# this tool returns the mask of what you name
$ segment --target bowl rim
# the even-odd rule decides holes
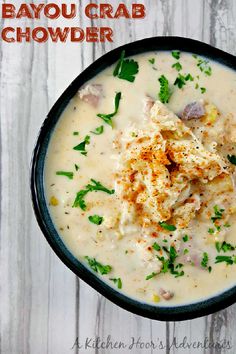
[[[33,152],[31,163],[31,172],[30,179],[31,197],[34,211],[36,218],[41,230],[49,244],[54,251],[61,260],[74,274],[78,276],[97,291],[115,304],[135,314],[152,319],[164,321],[178,321],[190,319],[207,315],[225,308],[235,302],[236,298],[236,284],[209,298],[186,304],[167,306],[160,306],[139,301],[117,290],[110,286],[81,262],[73,256],[60,237],[52,221],[46,201],[44,190],[44,166],[47,150],[52,133],[62,113],[71,99],[76,93],[80,87],[103,70],[113,64],[119,59],[121,51],[125,50],[127,56],[131,56],[152,51],[165,51],[178,50],[202,56],[224,65],[236,71],[236,57],[230,54],[203,42],[188,38],[175,36],[168,37],[164,37],[154,37],[146,38],[123,45],[110,51],[95,61],[77,76],[61,95],[50,110],[41,127]]]

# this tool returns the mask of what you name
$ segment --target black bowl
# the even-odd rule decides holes
[[[40,227],[48,242],[57,255],[64,263],[68,267],[78,276],[100,293],[116,304],[129,311],[152,319],[163,320],[185,320],[209,314],[222,309],[234,303],[236,298],[236,285],[210,298],[189,304],[172,306],[162,306],[147,304],[129,297],[117,291],[104,282],[78,260],[73,255],[66,247],[55,228],[49,213],[44,190],[44,169],[45,159],[51,135],[63,111],[71,99],[83,84],[107,67],[115,63],[119,58],[122,50],[125,50],[127,56],[131,56],[137,54],[150,51],[155,51],[172,50],[176,49],[204,56],[225,65],[230,68],[236,70],[236,61],[235,57],[229,54],[204,43],[190,39],[178,37],[155,37],[134,42],[115,49],[106,54],[94,62],[75,79],[59,98],[50,111],[42,126],[33,154],[31,176],[31,188],[33,204],[36,217]]]

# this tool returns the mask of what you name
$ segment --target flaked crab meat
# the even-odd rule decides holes
[[[174,297],[174,293],[172,291],[163,289],[162,287],[159,292],[160,295],[163,299],[168,300],[172,299]]]
[[[153,106],[155,102],[151,97],[147,95],[143,100],[143,113],[145,121],[146,119],[147,121],[150,116],[150,113],[151,109]]]
[[[197,101],[190,103],[184,108],[183,112],[179,115],[181,119],[185,120],[198,119],[204,116],[205,114],[205,108],[203,104],[203,102]]]
[[[79,90],[78,93],[80,99],[95,108],[97,107],[101,98],[103,93],[103,89],[102,85],[98,84],[89,84]]]

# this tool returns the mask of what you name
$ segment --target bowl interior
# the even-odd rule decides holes
[[[201,316],[217,311],[233,303],[236,292],[236,286],[205,300],[185,305],[167,306],[158,306],[140,302],[117,291],[104,282],[92,272],[77,259],[73,255],[64,244],[53,223],[49,211],[45,196],[44,185],[44,165],[48,147],[52,133],[62,113],[71,99],[82,85],[119,59],[122,50],[126,50],[126,56],[130,56],[150,51],[179,50],[192,53],[206,57],[222,64],[236,71],[236,61],[234,56],[201,42],[185,38],[175,37],[154,37],[127,44],[112,51],[97,60],[79,75],[64,92],[51,109],[41,128],[33,154],[31,174],[31,185],[32,199],[36,217],[40,227],[50,245],[62,261],[77,275],[107,298],[125,309],[137,314],[154,319],[163,320],[184,320]]]

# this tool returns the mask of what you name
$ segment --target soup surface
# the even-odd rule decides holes
[[[139,300],[160,305],[188,303],[214,295],[235,283],[236,257],[236,206],[235,195],[236,135],[236,74],[229,69],[205,58],[177,51],[169,52],[150,52],[127,59],[122,52],[119,62],[103,71],[84,85],[70,102],[60,118],[50,141],[45,168],[45,188],[51,216],[62,239],[74,255],[110,284],[126,294]]]

